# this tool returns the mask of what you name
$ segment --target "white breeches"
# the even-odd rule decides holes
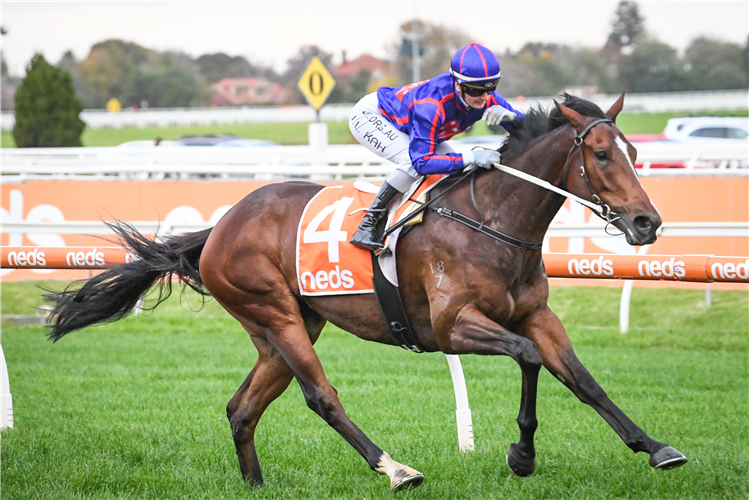
[[[410,139],[408,134],[400,131],[379,112],[378,105],[378,98],[375,92],[362,98],[354,107],[350,116],[349,123],[350,130],[358,142],[377,155],[396,164],[396,170],[385,179],[389,184],[402,193],[407,191],[414,182],[422,177],[413,167],[409,152]],[[455,152],[447,143],[443,142],[437,145],[436,154],[445,154]]]

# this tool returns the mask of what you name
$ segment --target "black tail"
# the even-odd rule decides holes
[[[80,280],[70,284],[63,292],[51,292],[43,296],[54,308],[50,316],[51,321],[48,334],[49,339],[56,341],[68,333],[92,325],[116,321],[130,314],[138,302],[158,280],[160,286],[158,299],[153,308],[168,298],[172,291],[171,277],[175,274],[182,283],[203,295],[210,295],[203,286],[198,267],[200,255],[211,230],[167,237],[161,243],[144,237],[131,224],[115,221],[109,225],[119,237],[122,243],[136,255],[136,260],[113,268],[88,280]]]

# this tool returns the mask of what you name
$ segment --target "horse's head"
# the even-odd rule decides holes
[[[637,152],[614,123],[623,106],[624,93],[606,113],[607,119],[596,118],[583,115],[569,107],[556,103],[557,107],[564,118],[576,131],[576,139],[569,156],[566,182],[569,190],[580,197],[608,207],[616,214],[611,220],[613,224],[625,234],[627,242],[631,245],[643,245],[653,243],[657,237],[656,232],[662,222],[661,216],[642,187],[634,167]],[[582,159],[582,165],[577,163]]]

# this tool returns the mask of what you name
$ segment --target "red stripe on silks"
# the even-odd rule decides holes
[[[444,110],[444,102],[450,99],[454,98],[455,94],[454,92],[443,97],[437,104],[438,109],[432,122],[431,138],[432,146],[429,152],[429,154],[433,153],[436,142],[438,130],[438,126],[437,122],[440,115],[446,117]]]
[[[462,157],[460,158],[453,157],[447,156],[429,155],[425,155],[423,158],[427,160],[432,159],[438,159],[454,161],[462,161]]]
[[[485,76],[488,77],[488,68],[486,62],[480,49],[476,48],[477,51],[482,61],[484,68],[485,72]]]
[[[412,101],[409,105],[409,109],[415,104],[420,104],[426,102],[434,104],[437,108],[435,115],[435,117],[432,121],[432,130],[431,134],[432,138],[432,149],[430,149],[429,153],[432,153],[434,150],[435,135],[436,131],[436,127],[435,123],[439,115],[444,113],[441,102],[436,100],[432,98],[427,97],[427,98]]]
[[[435,149],[438,130],[438,123],[440,114],[444,114],[442,110],[440,105],[438,108],[432,121],[432,128],[430,136],[431,136],[431,145],[429,153],[430,154],[434,153]]]
[[[459,66],[460,74],[463,74],[463,69],[462,62],[463,64],[463,59],[469,47],[470,47],[474,44],[472,44],[466,47],[461,55],[460,62]]]
[[[415,100],[410,103],[409,105],[409,109],[415,104],[420,104],[425,102],[429,102],[439,107],[440,106],[440,102],[433,98],[428,97],[419,100]]]
[[[378,107],[378,111],[385,116],[395,121],[395,123],[399,124],[400,125],[407,123],[409,120],[409,116],[401,117],[399,117],[393,116],[389,114],[384,110]]]

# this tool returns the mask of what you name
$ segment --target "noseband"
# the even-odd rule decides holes
[[[592,196],[592,201],[601,208],[600,212],[595,210],[594,213],[607,222],[611,223],[620,217],[597,195],[597,194],[591,183],[586,170],[585,160],[582,145],[587,134],[597,125],[603,123],[614,123],[612,119],[606,118],[593,121],[579,133],[575,132],[575,137],[572,145],[569,151],[564,167],[562,181],[562,188],[567,191],[567,178],[570,160],[576,148],[579,148],[580,162],[580,173]]]

